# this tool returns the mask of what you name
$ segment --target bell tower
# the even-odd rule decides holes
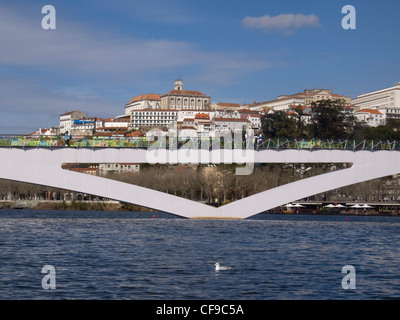
[[[177,79],[176,81],[175,79],[174,86],[174,90],[178,90],[178,91],[182,90],[183,82],[181,79]]]

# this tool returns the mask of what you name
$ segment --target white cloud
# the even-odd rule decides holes
[[[319,18],[313,14],[308,15],[298,14],[282,14],[274,17],[267,15],[260,17],[245,17],[242,21],[242,25],[246,28],[257,29],[268,32],[273,30],[286,34],[290,34],[294,32],[294,30],[305,27],[319,27],[321,26]]]

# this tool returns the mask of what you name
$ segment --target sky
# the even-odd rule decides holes
[[[48,128],[59,125],[59,115],[67,111],[80,110],[93,117],[114,117],[124,113],[125,104],[134,96],[150,93],[164,94],[172,90],[175,79],[183,79],[183,89],[199,91],[210,96],[212,102],[252,103],[276,99],[279,95],[292,94],[315,88],[332,89],[337,94],[353,97],[366,92],[389,87],[400,81],[399,37],[400,25],[400,1],[396,0],[317,0],[153,0],[139,1],[71,0],[67,1],[55,0],[42,1],[32,0],[0,0],[0,134],[28,134],[40,128]],[[341,11],[345,5],[352,5],[356,11],[356,29],[343,29],[342,20],[347,15]],[[56,11],[55,29],[42,29],[42,21],[48,15],[41,9],[46,5],[52,5]]]

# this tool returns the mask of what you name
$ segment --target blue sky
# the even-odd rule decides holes
[[[318,88],[332,88],[335,93],[353,97],[364,92],[391,86],[400,80],[400,65],[399,60],[400,2],[396,0],[329,1],[299,0],[262,1],[210,0],[82,1],[68,1],[50,0],[46,2],[32,0],[0,1],[0,133],[28,133],[40,128],[59,125],[59,115],[65,111],[82,110],[90,116],[109,117],[123,114],[124,106],[133,96],[149,93],[165,93],[172,90],[175,78],[183,78],[184,89],[200,91],[211,96],[213,102],[251,103],[275,99],[278,95],[300,93],[305,89]],[[56,8],[56,30],[43,30],[41,9],[48,3]],[[344,5],[353,5],[356,9],[356,30],[344,30],[340,24],[344,16],[341,12]]]

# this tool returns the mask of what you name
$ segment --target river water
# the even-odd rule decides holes
[[[258,215],[245,220],[189,220],[162,213],[11,210],[0,210],[0,299],[169,299],[238,299],[245,300],[296,299],[400,299],[400,217],[273,215]],[[42,279],[48,274],[41,271],[45,265],[53,265],[55,273],[52,280],[57,288],[45,290],[42,286]],[[342,280],[347,274],[342,272],[342,268],[349,265],[354,267],[354,289],[343,289]],[[215,271],[214,262],[234,267],[226,271]]]

